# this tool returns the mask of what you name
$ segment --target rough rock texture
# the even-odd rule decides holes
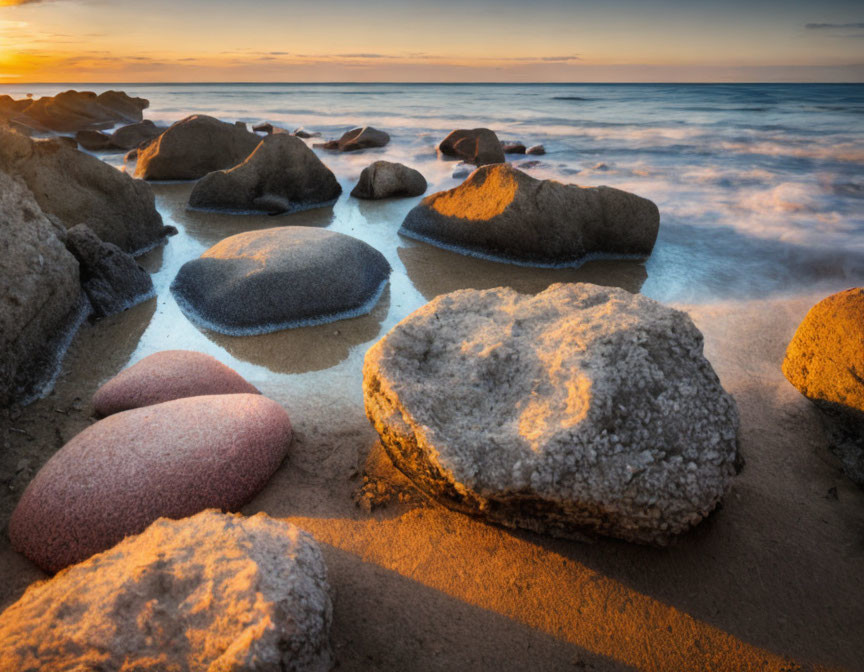
[[[180,521],[159,519],[138,536],[127,538],[112,549],[29,588],[22,598],[0,615],[0,668],[7,670],[99,670],[221,672],[327,672],[332,664],[329,636],[332,608],[327,572],[319,547],[309,533],[260,513],[250,518],[207,511]]]
[[[248,130],[243,123],[230,124],[205,115],[193,115],[174,124],[149,144],[138,151],[135,177],[151,180],[185,180],[198,179],[211,172],[230,168],[242,162],[253,152],[262,139]]]
[[[734,400],[724,392],[709,362],[702,355],[702,336],[687,315],[620,289],[584,284],[557,284],[533,298],[508,288],[460,291],[440,296],[401,322],[366,354],[363,384],[366,410],[394,464],[422,490],[446,506],[502,524],[565,536],[586,530],[637,542],[661,544],[705,518],[722,498],[736,469],[738,415]]]
[[[165,233],[161,217],[155,207],[155,198],[149,185],[130,177],[95,157],[73,149],[57,141],[35,141],[0,126],[0,169],[21,177],[33,193],[38,204],[46,214],[55,216],[68,228],[85,222],[101,240],[114,244],[126,252],[134,253],[151,248],[161,240]]]
[[[86,150],[91,151],[103,151],[110,150],[115,148],[112,142],[111,136],[96,130],[81,130],[76,133],[75,138],[76,143]]]
[[[36,475],[19,502],[8,525],[11,544],[47,572],[55,572],[113,546],[127,536],[139,533],[159,517],[182,518],[212,507],[231,511],[238,510],[260,491],[285,457],[292,433],[288,416],[279,404],[258,394],[233,394],[185,398],[118,413],[87,428],[62,447]]]
[[[81,92],[70,90],[51,97],[44,97],[33,100],[29,99],[10,103],[10,99],[0,106],[0,117],[6,117],[21,125],[38,130],[50,130],[60,132],[73,132],[85,129],[109,128],[119,122],[140,122],[144,111],[149,105],[149,101],[141,98],[132,98],[123,92],[115,91],[107,91],[98,95],[92,92]]]
[[[852,288],[827,297],[812,308],[801,323],[787,349],[782,368],[786,378],[824,413],[832,440],[832,449],[840,459],[847,476],[864,487],[864,288]]]
[[[362,171],[359,181],[351,193],[355,198],[372,199],[380,199],[399,196],[410,197],[422,195],[427,190],[427,182],[420,172],[402,164],[383,161],[376,161]]]
[[[497,136],[493,131],[483,128],[469,130],[461,129],[451,132],[438,146],[439,151],[446,156],[454,156],[474,165],[479,166],[490,164],[502,163],[506,160],[502,146]]]
[[[116,130],[111,136],[111,142],[114,148],[125,150],[130,150],[138,147],[142,144],[151,140],[157,137],[167,129],[157,126],[151,120],[146,120],[141,122],[124,126]]]
[[[0,408],[16,401],[41,374],[38,370],[46,345],[56,333],[66,328],[78,303],[80,291],[78,263],[66,249],[61,239],[65,232],[62,226],[53,224],[44,214],[23,182],[0,170],[0,291]]]
[[[190,319],[200,326],[231,335],[246,335],[322,323],[365,314],[373,308],[389,277],[390,266],[382,254],[364,242],[341,233],[311,227],[281,227],[242,233],[225,239],[208,250],[199,258],[183,265],[170,287],[175,299]]]
[[[400,230],[401,234],[466,254],[540,266],[578,265],[591,255],[647,257],[651,253],[659,229],[659,211],[653,202],[627,192],[604,186],[587,188],[534,178],[508,164],[477,168],[459,187],[428,196],[407,215]]]
[[[167,350],[150,355],[124,370],[101,386],[93,396],[92,403],[96,414],[103,417],[131,409],[143,407],[177,399],[197,396],[240,393],[261,394],[258,390],[233,370],[207,354],[185,350]]]
[[[356,151],[364,149],[382,147],[388,144],[390,140],[390,136],[386,132],[370,127],[365,127],[361,128],[356,128],[343,134],[339,140],[334,140],[314,146],[330,150],[336,150],[344,152],[351,151]],[[295,132],[300,138],[299,134]]]
[[[526,150],[526,154],[531,155],[545,155],[546,153],[545,147],[541,144],[542,145],[535,145],[530,147]]]
[[[135,262],[134,258],[113,244],[103,242],[84,223],[67,230],[66,247],[79,262],[81,285],[90,301],[96,316],[103,317],[118,313],[154,296],[155,292],[152,280],[149,273]]]
[[[275,214],[298,211],[331,203],[340,195],[342,190],[335,176],[303,141],[290,135],[284,133],[270,135],[260,140],[256,149],[240,164],[230,169],[209,173],[196,184],[190,196],[189,205],[196,208],[236,211],[262,211]]]

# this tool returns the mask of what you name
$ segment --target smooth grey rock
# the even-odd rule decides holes
[[[461,129],[453,131],[439,144],[438,149],[443,155],[457,157],[469,163],[479,166],[505,162],[505,155],[500,141],[493,131],[483,128],[475,129]]]
[[[328,637],[333,615],[326,566],[317,543],[307,532],[261,513],[248,518],[210,510],[182,520],[159,519],[139,535],[126,538],[115,547],[33,586],[0,616],[0,668],[7,670],[131,670],[153,672],[185,670],[325,672],[334,664]]]
[[[368,313],[375,305],[389,277],[390,265],[382,254],[364,242],[346,235],[324,229],[290,226],[248,232],[229,237],[206,251],[202,256],[183,265],[170,287],[175,299],[190,319],[199,326],[230,335],[243,335],[265,333],[293,327],[324,323]]]
[[[359,181],[351,193],[355,198],[370,199],[380,199],[392,197],[410,197],[422,195],[427,190],[427,182],[420,172],[402,164],[383,161],[376,161],[362,171]]]
[[[211,172],[230,168],[243,162],[255,149],[262,140],[259,136],[249,131],[243,123],[232,124],[204,115],[193,115],[175,123],[145,147],[139,148],[135,176],[146,180],[185,180],[198,179]]]
[[[370,127],[364,127],[362,128],[356,128],[343,134],[339,140],[334,140],[314,146],[325,149],[346,152],[372,148],[382,147],[388,144],[390,140],[390,136],[386,132]]]
[[[67,230],[66,246],[79,262],[81,284],[93,308],[94,314],[98,317],[105,317],[118,313],[154,296],[155,292],[150,274],[135,262],[133,257],[112,244],[103,242],[84,223]]]
[[[738,416],[735,402],[724,390],[702,351],[703,337],[686,314],[621,289],[585,284],[558,284],[535,296],[521,295],[511,289],[463,290],[440,296],[402,321],[366,353],[363,387],[367,413],[395,465],[423,491],[448,507],[498,523],[568,537],[587,531],[642,543],[661,544],[699,522],[719,504],[736,470]]]
[[[209,173],[196,184],[190,196],[189,205],[195,208],[234,211],[262,211],[276,214],[307,209],[332,203],[343,191],[335,176],[303,141],[286,133],[269,135],[259,140],[259,144],[243,163],[230,169]]]
[[[659,229],[659,211],[653,202],[627,192],[604,186],[587,188],[534,178],[507,163],[479,167],[460,186],[427,197],[406,216],[399,233],[406,236],[465,254],[533,266],[577,266],[593,256],[624,257],[647,257],[652,251]]]

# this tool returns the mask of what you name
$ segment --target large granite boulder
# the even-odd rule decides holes
[[[242,122],[232,124],[204,115],[193,115],[175,123],[151,142],[138,150],[135,177],[150,180],[192,180],[200,178],[211,172],[230,168],[242,162],[253,152],[262,139],[248,130]]]
[[[155,206],[155,199],[150,186],[125,174],[95,157],[76,150],[56,140],[35,141],[0,126],[0,169],[22,178],[34,195],[38,204],[46,214],[55,216],[68,228],[85,222],[101,240],[115,245],[124,251],[134,254],[150,249],[163,239],[165,232],[162,219]]]
[[[659,230],[659,212],[654,202],[630,193],[605,186],[587,188],[534,178],[507,163],[478,168],[459,187],[428,196],[405,217],[400,234],[465,254],[535,266],[576,266],[592,256],[628,257],[648,257],[652,250]]]
[[[325,149],[345,152],[356,151],[365,149],[382,147],[388,144],[390,140],[390,136],[386,132],[370,127],[362,127],[353,129],[343,134],[340,139],[328,141],[314,146]]]
[[[155,290],[150,274],[136,262],[132,256],[123,251],[115,245],[101,241],[87,225],[81,224],[67,230],[66,246],[79,262],[81,284],[97,317],[111,316],[155,296]]]
[[[55,335],[68,329],[74,320],[80,292],[78,263],[62,242],[65,232],[62,226],[51,222],[45,215],[23,182],[0,170],[0,297],[0,408],[28,396],[30,389],[44,374],[41,364],[57,354],[46,350]]]
[[[287,414],[279,404],[256,393],[190,397],[118,413],[90,426],[62,447],[41,469],[25,491],[9,522],[9,534],[13,547],[48,572],[54,572],[107,549],[129,535],[138,534],[159,517],[179,519],[211,507],[234,512],[251,500],[264,486],[285,457],[293,433]]]
[[[332,606],[326,566],[317,543],[307,532],[261,513],[249,518],[207,511],[181,521],[159,519],[138,536],[127,538],[110,550],[30,587],[24,596],[0,615],[0,669],[12,671],[119,670],[142,672],[194,671],[245,672],[258,671],[327,672],[332,666],[329,632],[332,619]]]
[[[149,103],[146,99],[129,97],[126,93],[117,91],[107,91],[98,95],[93,92],[69,90],[56,95],[27,101],[28,105],[18,105],[11,119],[25,126],[39,130],[48,130],[60,132],[74,132],[85,129],[109,128],[120,122],[140,122]]]
[[[103,417],[128,410],[188,397],[223,394],[261,394],[258,390],[233,370],[206,353],[183,350],[168,350],[152,354],[124,370],[101,386],[93,396],[92,403],[96,414]]]
[[[804,318],[787,348],[782,370],[788,381],[820,409],[827,421],[826,425],[832,438],[831,447],[840,459],[847,476],[864,487],[864,288],[851,288],[827,297],[815,305]]]
[[[438,149],[443,155],[459,158],[469,163],[479,166],[490,164],[505,163],[505,157],[501,142],[493,131],[483,128],[475,129],[461,129],[453,131],[439,144]]]
[[[371,311],[386,285],[391,268],[384,256],[366,243],[347,235],[324,229],[291,226],[247,232],[230,237],[213,246],[198,258],[183,265],[171,285],[173,295],[190,320],[204,328],[231,335],[250,335],[328,322],[366,314]]]
[[[230,169],[209,173],[196,184],[190,196],[189,205],[194,208],[247,212],[263,211],[273,214],[288,213],[330,204],[338,198],[342,190],[335,176],[302,140],[285,133],[268,135],[242,163]]]
[[[392,197],[412,197],[421,195],[427,190],[427,182],[420,172],[402,164],[383,161],[376,161],[362,171],[359,181],[351,193],[353,197],[365,199],[382,199]]]
[[[124,126],[114,131],[110,138],[113,147],[120,150],[130,150],[138,147],[144,143],[151,141],[167,129],[157,126],[151,120],[146,120],[141,122]]]
[[[587,284],[557,284],[533,297],[510,289],[464,290],[440,296],[402,321],[366,353],[363,386],[367,413],[394,464],[424,492],[450,508],[502,524],[566,537],[588,531],[642,543],[661,544],[699,522],[717,506],[736,470],[738,415],[736,407],[702,353],[703,337],[686,314],[624,290]]]

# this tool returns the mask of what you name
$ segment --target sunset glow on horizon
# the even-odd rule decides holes
[[[864,16],[857,2],[829,0],[816,7],[802,2],[682,2],[671,0],[650,4],[626,0],[605,3],[539,0],[529,6],[513,0],[400,4],[392,0],[360,5],[341,0],[324,0],[313,6],[265,0],[251,7],[223,1],[190,0],[173,2],[158,0],[145,5],[127,0],[0,0],[0,83],[49,82],[202,82],[206,81],[365,82],[404,81],[423,82],[611,82],[864,81]]]

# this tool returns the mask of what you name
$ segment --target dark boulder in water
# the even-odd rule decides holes
[[[545,155],[546,153],[545,147],[541,144],[539,145],[535,145],[528,148],[525,153],[529,155]]]
[[[76,133],[75,138],[76,143],[86,150],[91,151],[104,151],[114,149],[114,145],[110,136],[100,131],[94,130],[81,130]]]
[[[526,154],[526,149],[525,145],[519,142],[513,143],[502,143],[502,149],[505,154]]]
[[[370,127],[354,128],[347,132],[338,140],[329,141],[314,146],[329,150],[335,150],[345,152],[356,151],[364,149],[382,147],[388,144],[390,140],[390,136],[386,132]]]
[[[422,195],[427,190],[427,182],[420,172],[402,164],[383,161],[378,161],[365,168],[362,172],[358,183],[350,194],[356,198],[369,199],[380,199],[392,197],[410,197]]]
[[[382,254],[363,241],[329,230],[305,227],[288,226],[242,233],[225,239],[208,250],[200,258],[184,263],[171,285],[173,295],[190,320],[202,327],[230,335],[260,334],[288,328],[324,323],[365,314],[373,308],[385,286],[390,273],[390,265]]]
[[[439,144],[438,149],[445,156],[457,157],[476,166],[505,162],[505,155],[500,141],[493,131],[483,128],[476,129],[461,129],[453,131]]]
[[[146,120],[141,122],[124,126],[118,129],[112,134],[111,139],[112,145],[116,148],[122,150],[129,150],[140,147],[143,144],[154,139],[167,129],[157,126],[152,121]]]

